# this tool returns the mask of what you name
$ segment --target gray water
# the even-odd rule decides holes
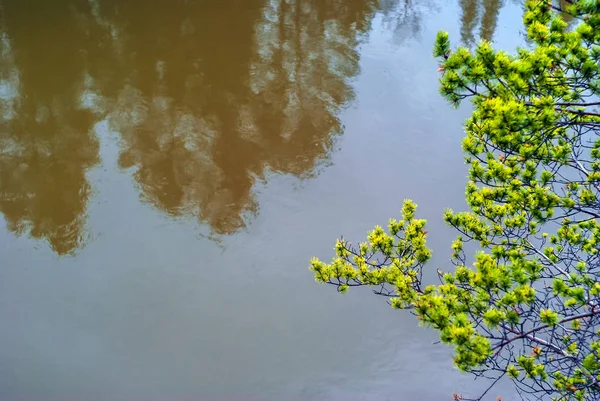
[[[434,344],[436,333],[418,326],[411,314],[393,310],[366,288],[339,295],[331,287],[316,285],[307,267],[310,256],[331,257],[335,238],[362,239],[369,228],[397,216],[404,197],[419,203],[418,215],[428,219],[433,258],[430,269],[448,268],[449,243],[456,233],[444,226],[441,218],[444,207],[464,208],[465,169],[460,148],[463,122],[469,109],[454,110],[437,95],[437,65],[430,52],[437,29],[448,30],[456,44],[472,45],[482,36],[509,50],[521,41],[521,5],[504,0],[423,1],[365,0],[177,0],[0,0],[0,328],[0,400],[446,400],[455,392],[474,395],[484,384],[453,369],[448,348]]]

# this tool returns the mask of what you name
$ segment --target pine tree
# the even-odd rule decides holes
[[[439,285],[424,285],[421,275],[432,253],[426,244],[426,221],[416,218],[416,205],[408,199],[404,203],[401,220],[390,220],[387,230],[378,226],[368,234],[367,240],[356,245],[339,239],[335,246],[336,257],[328,264],[313,258],[309,264],[318,282],[334,284],[341,293],[354,286],[372,286],[375,293],[388,297],[391,307],[410,310],[422,324],[438,331],[442,342],[454,347],[454,363],[460,370],[489,378],[491,388],[502,377],[511,378],[523,399],[543,398],[583,400],[600,400],[600,213],[600,77],[600,0],[580,0],[566,10],[580,21],[570,30],[548,0],[527,0],[524,21],[530,46],[517,49],[514,54],[493,49],[488,41],[481,42],[473,51],[463,47],[452,50],[447,32],[438,33],[433,54],[440,59],[440,93],[456,107],[467,98],[473,103],[473,113],[465,124],[465,136],[462,145],[470,171],[465,193],[470,212],[445,211],[443,219],[460,233],[451,246],[453,268],[446,272],[438,271]],[[470,241],[479,249],[468,264],[463,246]]]

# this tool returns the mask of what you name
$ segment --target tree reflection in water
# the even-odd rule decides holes
[[[85,60],[81,51],[86,45],[81,36],[75,35],[77,21],[73,18],[63,18],[63,14],[74,15],[71,11],[85,6],[85,1],[59,2],[38,1],[34,8],[29,2],[5,2],[1,39],[0,84],[4,93],[0,101],[0,113],[4,121],[0,138],[0,210],[4,215],[8,229],[18,234],[28,232],[34,238],[47,240],[54,251],[60,254],[69,253],[83,243],[85,216],[90,187],[85,175],[86,170],[98,162],[98,142],[91,131],[95,120],[93,113],[82,104],[81,94],[86,82]],[[55,24],[59,19],[62,23],[58,30]]]
[[[121,135],[120,168],[131,168],[143,199],[171,216],[195,216],[218,234],[231,234],[245,225],[247,215],[258,210],[252,191],[255,180],[270,172],[306,177],[330,154],[335,137],[343,132],[338,113],[354,98],[350,80],[359,73],[357,45],[367,30],[376,8],[373,0],[264,1],[260,0],[200,1],[83,0],[9,2],[4,7],[0,69],[1,111],[6,120],[0,145],[0,208],[11,231],[46,240],[58,254],[72,253],[84,243],[86,210],[91,188],[85,172],[98,162],[98,142],[92,131],[95,123],[108,118],[110,127]]]
[[[503,5],[503,0],[460,0],[460,5],[462,10],[461,23],[461,40],[464,45],[472,47],[476,44],[476,40],[483,39],[490,41],[492,40],[496,28],[499,12]],[[480,30],[479,35],[474,34],[475,29],[479,24]]]
[[[10,231],[46,240],[57,254],[71,254],[85,242],[86,211],[91,189],[85,172],[98,163],[98,142],[93,132],[94,125],[105,118],[122,139],[118,166],[131,170],[143,200],[170,216],[195,216],[217,234],[229,234],[241,229],[258,207],[252,189],[256,180],[273,173],[309,177],[331,152],[336,137],[344,131],[338,115],[355,98],[351,81],[359,72],[358,44],[365,38],[376,10],[383,11],[384,21],[395,24],[397,37],[407,38],[420,31],[424,8],[408,0],[399,1],[351,0],[237,0],[219,1],[65,0],[4,3],[0,28],[0,110],[3,120],[0,139],[0,209]],[[471,43],[479,23],[482,38],[491,39],[502,0],[461,0],[463,42]]]

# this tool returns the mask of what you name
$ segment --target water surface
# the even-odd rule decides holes
[[[366,290],[340,296],[331,288],[316,285],[307,267],[310,256],[330,257],[335,237],[361,239],[368,228],[398,214],[403,198],[410,197],[420,205],[419,215],[429,219],[431,244],[435,252],[432,268],[446,266],[450,239],[456,235],[441,223],[443,207],[463,208],[465,172],[460,151],[461,125],[469,110],[452,110],[437,94],[437,65],[430,52],[437,29],[447,29],[456,41],[471,46],[483,37],[509,49],[520,42],[521,5],[499,0],[186,0],[0,0],[0,323],[0,398],[10,400],[71,400],[212,399],[301,400],[384,399],[407,401],[450,399],[453,392],[471,392],[484,385],[454,371],[445,347],[433,344],[436,334],[419,327],[411,315],[392,310]]]

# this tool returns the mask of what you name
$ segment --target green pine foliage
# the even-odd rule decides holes
[[[570,30],[548,0],[527,0],[524,20],[530,46],[517,49],[514,54],[496,50],[485,40],[474,49],[460,48],[453,50],[447,33],[439,32],[433,52],[440,61],[440,93],[456,107],[467,98],[473,103],[473,113],[465,125],[466,136],[461,144],[470,170],[465,194],[470,212],[445,211],[443,219],[460,233],[451,246],[453,268],[446,272],[438,270],[439,284],[426,286],[422,280],[423,270],[432,253],[426,244],[425,221],[416,217],[416,205],[408,199],[404,203],[401,220],[390,220],[387,229],[377,227],[367,235],[367,240],[355,246],[342,239],[335,244],[336,256],[330,264],[313,258],[309,264],[318,282],[336,285],[340,293],[357,286],[371,286],[378,295],[386,296],[393,308],[410,310],[422,324],[438,331],[442,342],[454,348],[454,362],[460,370],[490,378],[490,387],[502,376],[513,380],[522,398],[550,397],[559,400],[600,400],[600,255],[600,111],[600,0],[578,1],[567,10],[580,21]],[[474,242],[479,250],[468,264],[463,243]]]

